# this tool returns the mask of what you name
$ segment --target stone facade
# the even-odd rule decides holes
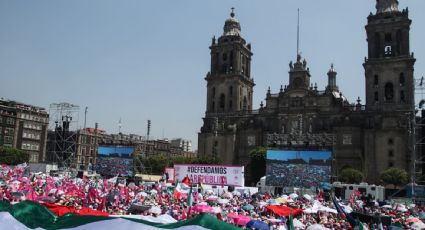
[[[336,84],[337,73],[332,64],[328,74],[328,85],[324,90],[320,90],[309,82],[311,77],[307,61],[298,55],[294,62],[289,63],[289,84],[281,87],[278,93],[267,92],[265,104],[261,103],[259,110],[252,110],[252,95],[254,82],[250,75],[251,48],[240,35],[240,26],[233,13],[225,23],[223,35],[216,41],[214,37],[211,46],[211,69],[207,74],[207,104],[204,122],[198,137],[198,147],[199,155],[217,155],[227,164],[243,165],[248,166],[250,162],[249,152],[257,146],[264,146],[289,150],[332,150],[332,165],[334,178],[344,167],[353,167],[362,171],[368,183],[379,183],[379,173],[390,167],[399,167],[411,172],[412,158],[411,139],[409,125],[414,113],[414,82],[413,69],[415,60],[409,49],[409,33],[411,21],[408,17],[408,9],[399,11],[397,1],[382,0],[377,2],[377,13],[369,15],[366,29],[368,40],[368,56],[364,63],[365,74],[366,104],[362,105],[359,98],[356,103],[349,103]],[[249,182],[249,166],[246,174]]]
[[[45,109],[40,107],[34,106],[19,102],[4,99],[0,99],[0,145],[12,147],[23,150],[29,153],[30,159],[30,163],[34,163],[45,162],[46,158],[46,149],[47,131],[49,116]]]

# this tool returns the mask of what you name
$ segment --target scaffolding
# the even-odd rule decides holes
[[[414,125],[415,129],[415,155],[413,161],[413,167],[412,184],[420,184],[425,185],[425,81],[423,76],[419,79],[415,79],[415,86],[414,84],[415,92],[415,101],[418,103],[415,103],[415,121]]]
[[[50,140],[52,140],[50,151],[51,160],[55,163],[57,163],[60,168],[67,169],[76,169],[76,156],[77,134],[79,118],[79,112],[80,106],[64,102],[61,103],[51,103],[49,110],[50,117],[49,128],[51,137]]]

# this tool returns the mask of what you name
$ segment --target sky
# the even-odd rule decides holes
[[[272,150],[268,150],[267,153],[267,159],[285,161],[289,159],[298,159],[297,154],[298,152],[299,154],[299,158],[303,159],[307,162],[309,162],[310,158],[315,159],[330,159],[332,154],[330,151],[292,151]]]
[[[309,66],[312,75],[311,82],[317,82],[320,91],[327,85],[327,72],[333,62],[338,73],[337,82],[342,93],[353,103],[359,95],[364,102],[364,72],[362,64],[367,53],[365,26],[370,12],[375,13],[375,0],[271,0],[267,1],[255,0],[181,0],[177,1],[165,0],[74,0],[70,1],[52,0],[29,1],[17,0],[0,0],[0,97],[43,107],[48,110],[51,103],[67,102],[80,106],[79,114],[74,116],[74,126],[82,128],[84,124],[84,108],[88,106],[87,127],[94,127],[95,122],[99,123],[99,128],[111,133],[117,133],[121,122],[121,132],[146,135],[148,118],[152,121],[151,138],[182,138],[192,140],[195,150],[206,107],[206,82],[204,78],[210,67],[209,47],[212,37],[222,35],[224,22],[229,16],[231,7],[235,7],[236,17],[241,23],[243,37],[252,45],[253,56],[251,76],[255,79],[254,98],[254,110],[266,96],[267,87],[271,87],[272,93],[277,93],[281,85],[288,84],[288,63],[296,58],[296,39],[297,9],[300,8],[300,49]],[[425,38],[425,0],[400,0],[400,8],[409,7],[410,17],[413,21],[411,31],[411,49],[417,59],[415,67],[415,79],[425,75],[425,47],[421,43]]]

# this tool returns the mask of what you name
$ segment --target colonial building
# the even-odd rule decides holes
[[[366,28],[368,47],[368,56],[364,61],[365,77],[366,101],[363,106],[359,98],[356,103],[349,103],[337,85],[337,72],[332,64],[328,72],[328,84],[325,89],[318,89],[316,85],[311,84],[311,76],[306,59],[298,55],[295,61],[289,63],[289,77],[286,85],[282,85],[279,92],[272,93],[269,88],[265,101],[258,110],[252,110],[252,98],[254,82],[250,74],[252,52],[251,47],[241,35],[241,27],[233,12],[225,22],[223,34],[217,40],[213,38],[210,48],[211,52],[211,68],[205,78],[207,82],[207,102],[204,122],[198,137],[198,147],[199,155],[217,155],[227,164],[246,165],[250,163],[249,152],[257,146],[264,146],[289,150],[330,150],[333,154],[332,159],[333,177],[344,168],[353,167],[360,170],[365,174],[367,182],[379,183],[379,173],[390,167],[398,167],[411,172],[412,158],[412,143],[409,128],[414,112],[414,77],[413,73],[415,60],[409,46],[409,33],[411,21],[408,16],[408,10],[399,10],[397,0],[378,0],[376,6],[377,12],[369,15]]]
[[[49,119],[49,115],[44,108],[10,100],[0,99],[0,145],[12,147],[23,150],[29,153],[31,163],[44,162],[46,157],[46,150],[47,128]]]

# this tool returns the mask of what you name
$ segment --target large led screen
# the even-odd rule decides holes
[[[289,187],[309,188],[318,187],[321,182],[330,182],[331,170],[331,161],[332,153],[329,151],[295,151],[267,150],[266,169],[266,186]]]
[[[96,172],[102,175],[113,176],[133,176],[133,159],[134,147],[124,146],[99,146],[97,152],[97,156],[96,163],[94,168]]]

